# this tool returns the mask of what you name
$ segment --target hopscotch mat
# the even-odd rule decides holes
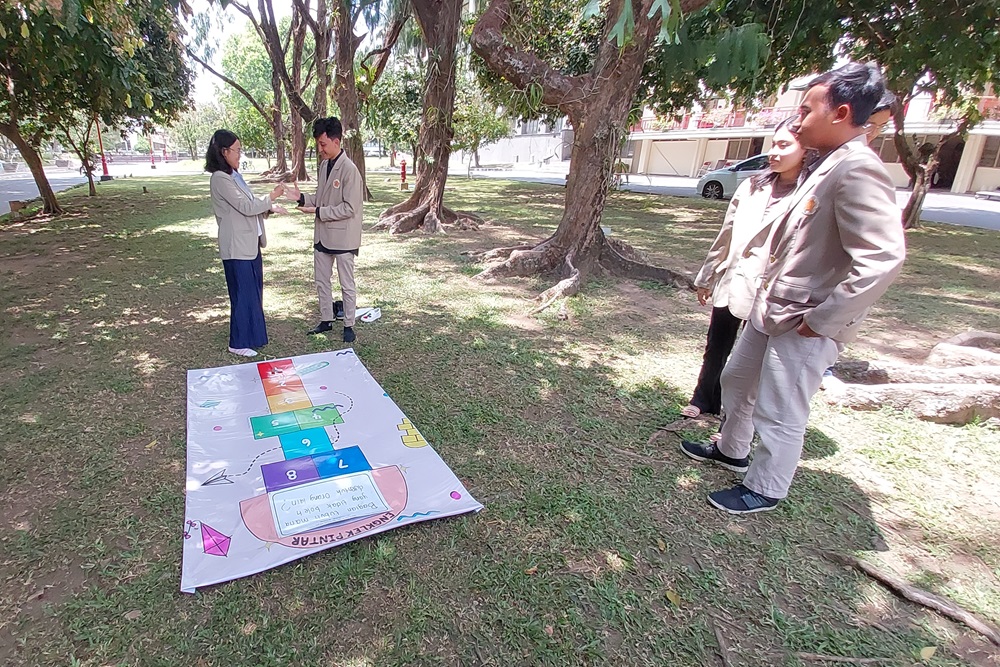
[[[409,524],[483,509],[349,348],[344,350],[263,362],[188,371],[187,474],[181,591],[192,594],[197,588],[250,575],[347,542]]]

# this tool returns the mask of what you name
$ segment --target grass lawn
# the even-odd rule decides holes
[[[359,306],[381,305],[382,320],[358,326],[358,356],[486,508],[479,514],[402,528],[192,595],[179,594],[185,472],[185,370],[238,363],[227,351],[228,304],[205,176],[110,181],[93,200],[78,189],[62,195],[68,215],[0,224],[0,503],[0,665],[151,666],[626,665],[755,666],[821,664],[801,653],[879,659],[878,665],[998,665],[997,650],[975,633],[895,597],[863,575],[829,563],[822,551],[851,552],[928,590],[943,593],[994,624],[1000,621],[1000,433],[983,425],[956,427],[924,423],[898,412],[853,413],[815,401],[805,455],[790,497],[775,513],[733,519],[708,508],[705,493],[733,482],[731,473],[696,464],[678,453],[676,435],[655,429],[677,419],[696,379],[708,316],[691,294],[645,283],[596,278],[559,318],[557,307],[531,318],[532,297],[553,283],[551,277],[481,284],[464,252],[544,237],[558,223],[564,190],[553,186],[452,178],[449,204],[483,214],[490,223],[477,232],[403,238],[368,233],[358,262]],[[904,274],[871,315],[864,336],[846,356],[920,358],[934,342],[969,328],[995,328],[1000,320],[1000,234],[931,224],[909,234],[910,256]],[[311,223],[296,214],[270,221],[265,259],[265,302],[274,358],[341,347],[337,339],[304,335],[318,318],[311,278]],[[604,224],[664,265],[696,270],[720,223],[725,204],[622,193],[614,196]],[[373,174],[377,204],[366,205],[367,222],[402,195]],[[719,655],[720,640],[732,649],[725,665]]]

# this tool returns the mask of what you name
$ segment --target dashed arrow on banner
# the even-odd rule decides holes
[[[225,468],[215,474],[207,480],[202,482],[201,486],[207,486],[225,484],[231,484],[235,482],[231,478],[246,475],[253,467],[254,463],[263,456],[281,447],[274,447],[263,452],[254,458],[246,470],[231,476],[227,475]]]

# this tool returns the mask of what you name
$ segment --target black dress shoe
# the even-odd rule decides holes
[[[321,321],[318,325],[308,332],[310,335],[323,333],[333,330],[332,321]]]
[[[334,307],[335,319],[340,320],[344,320],[344,301],[338,300],[334,302]]]
[[[343,341],[346,343],[353,343],[356,339],[356,335],[352,327],[345,327],[343,331]]]

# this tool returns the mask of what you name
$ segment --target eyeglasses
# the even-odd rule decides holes
[[[223,150],[230,151],[234,151],[238,153],[241,153],[241,147],[235,147],[237,148],[232,147],[228,147]]]

